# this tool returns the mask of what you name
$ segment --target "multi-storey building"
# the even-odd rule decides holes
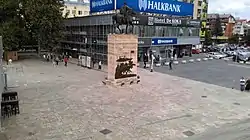
[[[89,7],[89,3],[88,3],[83,0],[80,1],[80,0],[76,2],[72,1],[66,1],[64,2],[65,4],[63,11],[63,16],[66,16],[67,14],[67,18],[78,17],[85,16],[89,15],[90,8]]]
[[[208,14],[207,18],[208,20],[207,24],[207,28],[208,28],[212,31],[215,27],[217,17],[219,16],[220,20],[224,38],[225,39],[232,37],[235,23],[235,19],[232,15],[228,14]]]
[[[236,22],[234,26],[233,33],[234,35],[238,34],[240,36],[244,36],[244,29],[246,28],[247,20],[245,19],[238,19],[240,20],[236,20]]]
[[[193,17],[193,19],[200,19],[204,18],[202,19],[206,18],[206,17],[208,10],[207,11],[208,4],[207,0],[177,0],[183,2],[192,3],[194,4]]]

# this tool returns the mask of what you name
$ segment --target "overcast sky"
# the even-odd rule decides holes
[[[209,0],[209,5],[208,9],[209,13],[223,13],[232,14],[234,16],[244,18],[248,18],[246,19],[250,20],[250,0]]]
[[[209,4],[209,5],[208,9],[209,13],[221,13],[232,14],[234,16],[248,19],[249,21],[250,19],[250,0],[208,0]],[[76,0],[71,0],[74,1],[78,1]]]

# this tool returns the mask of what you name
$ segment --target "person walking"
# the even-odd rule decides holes
[[[172,69],[173,57],[170,58],[169,66],[169,70],[173,70]]]
[[[245,84],[246,82],[244,77],[243,76],[240,80],[240,90],[243,91],[245,90]]]
[[[145,53],[143,57],[144,67],[145,69],[146,67],[146,65],[148,61],[148,57],[146,53]]]
[[[153,69],[155,58],[153,54],[151,54],[151,63],[150,72],[153,72]]]
[[[100,60],[98,64],[98,69],[101,70],[102,64],[102,62]]]
[[[68,57],[65,57],[64,59],[65,67],[67,67],[68,61]]]
[[[59,65],[59,58],[58,55],[55,59],[56,65]]]

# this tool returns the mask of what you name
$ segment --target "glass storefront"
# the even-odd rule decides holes
[[[105,64],[107,64],[107,35],[116,31],[113,25],[85,25],[79,21],[74,23],[72,20],[72,23],[66,25],[64,34],[65,36],[64,40],[61,43],[62,51],[67,53],[76,58],[80,55],[86,55],[91,56],[94,61],[101,61]],[[137,34],[139,38],[140,37],[176,37],[174,38],[181,37],[199,37],[199,28],[191,27],[185,27],[169,26],[171,25],[165,26],[159,26],[137,25],[134,26],[133,34]],[[166,58],[168,55],[168,50],[170,50],[174,47],[170,45],[162,46],[156,46],[152,47],[149,45],[141,48],[139,45],[138,52],[138,57],[141,60],[144,53],[148,53],[150,48],[155,49],[162,58]],[[87,17],[90,18],[92,17]]]

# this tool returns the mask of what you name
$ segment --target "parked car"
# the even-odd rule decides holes
[[[221,59],[227,57],[227,55],[223,53],[219,52],[209,52],[207,55],[207,57],[211,57],[217,59]]]
[[[226,56],[230,56],[229,57],[237,54],[235,53],[237,52],[231,51],[227,51],[224,53],[228,55]]]
[[[245,61],[243,62],[249,61],[250,55],[250,53],[248,52],[242,52],[238,53],[237,57],[237,61]]]
[[[201,53],[201,50],[199,49],[192,49],[192,54],[197,54]]]

